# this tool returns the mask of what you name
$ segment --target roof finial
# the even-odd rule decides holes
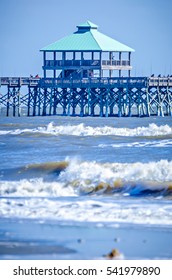
[[[86,22],[81,24],[76,27],[78,27],[78,31],[83,31],[84,29],[84,31],[92,29],[96,29],[99,27],[97,25],[93,23],[88,20]]]

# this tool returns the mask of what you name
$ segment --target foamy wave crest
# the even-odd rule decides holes
[[[68,189],[63,186],[65,185],[58,182],[45,182],[40,178],[36,179],[25,179],[18,181],[0,181],[0,196],[19,197],[47,197],[68,196],[75,196],[74,189],[68,185]]]
[[[150,123],[148,127],[139,127],[131,129],[132,128],[119,128],[106,126],[100,127],[85,126],[83,123],[76,125],[67,125],[63,126],[63,125],[58,126],[51,122],[45,127],[40,127],[33,129],[27,129],[19,130],[21,129],[11,130],[2,130],[0,131],[0,135],[7,134],[17,135],[25,133],[39,133],[43,134],[60,135],[64,135],[85,136],[101,136],[106,135],[127,136],[155,136],[168,135],[172,134],[172,127],[171,127],[167,125],[157,126],[157,125],[153,123],[151,125]]]
[[[95,162],[89,162],[87,161],[81,162],[77,160],[71,160],[61,172],[58,172],[51,182],[44,181],[43,178],[24,179],[17,181],[0,181],[0,196],[37,196],[44,197],[73,196],[91,194],[95,194],[99,195],[103,194],[107,194],[111,195],[115,194],[135,196],[140,195],[160,195],[164,196],[172,194],[172,161],[162,160],[158,162],[140,163],[105,163],[103,164]],[[39,169],[37,165],[35,170]],[[39,167],[42,168],[42,163]],[[49,168],[49,165],[45,165]],[[45,167],[43,165],[45,171],[46,173]]]
[[[149,141],[143,142],[139,142],[125,143],[109,144],[99,144],[98,147],[101,148],[105,148],[110,147],[114,148],[129,147],[129,148],[132,147],[140,148],[143,147],[172,147],[172,139],[165,139],[163,140]]]
[[[168,162],[167,160],[162,160],[158,162],[140,163],[141,162],[132,163],[106,163],[102,164],[95,162],[82,162],[74,161],[70,162],[69,166],[59,175],[59,180],[67,185],[71,186],[75,188],[81,192],[90,192],[105,191],[112,192],[120,189],[125,192],[133,193],[133,189],[135,189],[135,193],[143,191],[146,189],[154,191],[155,190],[160,191],[158,190],[170,189],[172,184],[172,161]]]

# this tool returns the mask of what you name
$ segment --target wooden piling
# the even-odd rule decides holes
[[[87,79],[83,81],[82,79],[74,80],[72,82],[67,79],[52,79],[54,80],[41,79],[41,82],[30,78],[0,78],[0,83],[1,87],[7,88],[7,92],[3,94],[0,94],[0,106],[6,106],[6,116],[20,116],[21,105],[27,107],[27,115],[30,116],[42,115],[46,117],[47,111],[49,115],[58,114],[57,107],[62,109],[63,115],[75,115],[79,112],[75,110],[80,107],[80,117],[85,115],[94,116],[98,111],[95,112],[95,108],[99,110],[99,116],[104,117],[113,116],[117,109],[118,117],[131,116],[135,107],[137,110],[137,116],[150,116],[152,115],[163,116],[167,115],[172,116],[172,77],[164,78],[149,78],[143,77],[124,78],[101,79]]]

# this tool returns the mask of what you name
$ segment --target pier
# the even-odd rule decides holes
[[[172,76],[163,77],[159,76],[143,77],[131,77],[132,64],[131,61],[131,55],[135,50],[117,41],[98,31],[98,26],[88,21],[77,26],[78,30],[71,34],[39,50],[43,53],[43,77],[0,77],[0,104],[1,110],[5,111],[6,116],[20,116],[24,108],[26,116],[44,116],[48,115],[81,116],[93,116],[97,115],[102,117],[117,116],[122,117],[137,116],[141,117],[154,115],[161,116],[172,116]]]
[[[162,116],[172,116],[172,77],[133,77],[101,78],[81,78],[77,79],[57,78],[44,78],[10,77],[0,77],[0,107],[5,108],[6,116],[20,116],[22,108],[25,108],[27,116],[41,116],[61,114],[71,116],[79,115],[80,116],[91,116],[98,115],[102,117],[114,116],[125,117],[134,115],[139,116],[149,116],[153,115]]]

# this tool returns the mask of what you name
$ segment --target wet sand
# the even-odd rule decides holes
[[[106,259],[108,254],[114,249],[119,252],[118,259],[172,259],[172,227],[160,227],[127,224],[112,224],[82,223],[73,224],[69,222],[64,223],[55,221],[11,219],[0,219],[0,259],[45,259],[72,260],[81,259]]]

